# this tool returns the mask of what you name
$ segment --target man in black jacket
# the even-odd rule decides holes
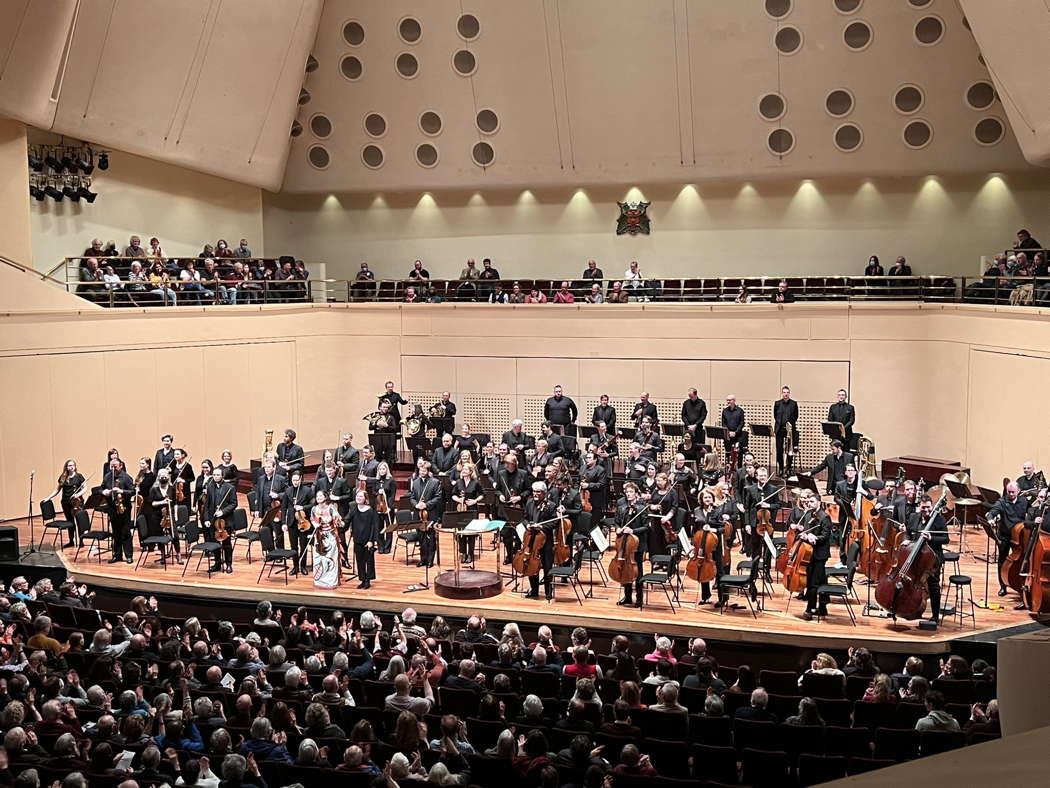
[[[779,495],[780,488],[768,481],[768,469],[760,466],[756,471],[756,483],[744,489],[743,502],[746,513],[745,533],[750,545],[752,565],[750,574],[752,599],[757,598],[757,590],[755,586],[755,580],[761,567],[768,579],[770,570],[771,556],[769,551],[765,546],[765,540],[759,532],[759,519],[768,513],[768,521],[770,526],[775,523],[780,506]]]
[[[616,527],[610,534],[610,540],[615,548],[618,536],[632,534],[638,538],[638,544],[634,556],[627,557],[627,561],[634,560],[637,578],[633,584],[622,584],[623,596],[616,604],[623,606],[635,606],[642,609],[643,603],[643,591],[641,579],[644,573],[644,559],[648,542],[649,520],[645,513],[647,508],[638,496],[638,488],[632,481],[624,485],[624,497],[618,506],[615,518]],[[632,594],[636,594],[637,600],[632,599]]]
[[[432,461],[432,466],[435,473],[439,475],[448,475],[455,466],[458,459],[459,452],[453,447],[453,438],[450,434],[446,433],[441,437],[441,445],[434,450]]]
[[[798,450],[798,428],[799,412],[798,403],[791,398],[791,392],[789,386],[783,386],[780,400],[776,401],[773,406],[774,428],[776,447],[776,458],[778,474],[782,476],[789,475],[793,461],[792,457]],[[792,456],[785,455],[785,439],[789,433],[789,429],[792,446]]]
[[[156,451],[152,468],[154,472],[158,472],[163,468],[170,468],[174,462],[175,456],[174,457],[173,436],[170,434],[166,434],[161,437],[162,443],[162,447]]]
[[[578,415],[577,406],[571,398],[564,396],[562,386],[556,385],[553,391],[553,396],[547,399],[544,406],[544,419],[549,422],[554,431],[563,435],[576,436],[576,422]]]
[[[336,449],[334,453],[334,458],[338,471],[350,481],[355,477],[360,466],[360,453],[357,448],[352,446],[353,435],[349,432],[342,435],[342,443]]]
[[[605,422],[606,426],[610,433],[615,434],[616,418],[616,412],[615,408],[609,404],[609,397],[606,393],[600,396],[599,405],[595,407],[592,416],[592,423],[596,428],[599,422]]]
[[[526,449],[534,447],[534,439],[525,433],[521,419],[514,419],[511,423],[511,429],[502,434],[502,443],[506,444],[509,450],[515,452],[518,456],[519,464],[525,460],[524,453]]]
[[[1014,526],[1024,521],[1029,507],[1029,502],[1027,497],[1020,495],[1020,488],[1017,482],[1010,482],[1006,488],[1006,494],[1001,497],[992,506],[985,518],[991,522],[995,522],[997,526],[998,558],[998,565],[1000,569],[1008,557],[1010,549],[1011,533]],[[1005,596],[1007,592],[1007,587],[1000,582],[999,596]]]
[[[133,561],[133,546],[130,517],[132,496],[134,492],[134,483],[130,476],[122,470],[122,465],[119,459],[115,458],[110,461],[109,469],[103,480],[102,493],[107,499],[107,506],[112,535],[112,556],[108,563],[115,563],[123,560],[130,565]]]
[[[420,514],[426,511],[430,525],[420,532],[420,560],[417,566],[433,566],[435,550],[435,541],[436,537],[433,524],[439,522],[442,505],[442,490],[441,483],[431,475],[431,463],[424,461],[418,467],[418,476],[411,482],[409,495],[412,505]]]
[[[745,430],[745,411],[737,405],[735,394],[729,394],[726,399],[726,406],[721,413],[721,426],[727,431],[724,443],[725,457],[729,457],[734,446],[738,447],[741,452],[747,449],[747,436]]]
[[[532,497],[525,503],[524,520],[527,530],[540,530],[545,534],[546,538],[540,552],[540,560],[545,596],[548,601],[553,598],[553,581],[549,574],[554,564],[553,533],[556,505],[554,499],[548,495],[548,488],[544,482],[538,481],[532,483]],[[528,598],[538,598],[540,581],[539,572],[529,576],[530,591],[524,596]]]
[[[706,402],[698,396],[697,388],[689,388],[687,394],[687,399],[683,402],[681,416],[684,429],[692,435],[693,444],[704,444],[706,437],[704,426],[708,413]]]
[[[385,382],[385,392],[378,398],[380,406],[384,400],[390,403],[390,412],[394,421],[394,428],[399,427],[401,420],[401,415],[399,406],[408,404],[400,394],[394,390],[394,382],[389,380]]]
[[[844,434],[842,440],[845,447],[850,450],[855,448],[853,427],[856,419],[855,407],[847,402],[847,392],[841,388],[837,393],[837,401],[829,407],[827,421],[841,423],[844,428]]]
[[[313,491],[311,486],[303,481],[301,470],[294,470],[282,494],[282,505],[283,521],[289,535],[290,548],[297,551],[300,557],[293,569],[293,575],[300,571],[305,573],[306,549],[309,531],[300,531],[296,516],[299,511],[308,519],[313,500]],[[275,540],[279,548],[284,548],[284,533],[279,529],[275,531]]]
[[[802,502],[804,513],[798,524],[792,527],[799,531],[799,538],[809,543],[813,550],[807,570],[806,601],[806,609],[802,615],[805,620],[811,620],[814,615],[821,616],[827,615],[827,597],[818,599],[818,588],[826,583],[826,563],[830,556],[832,524],[827,514],[821,511],[819,498],[808,492]]]
[[[934,515],[934,505],[931,497],[924,494],[920,500],[918,510],[909,517],[906,527],[902,529],[908,538],[902,545],[906,547],[916,540],[924,529],[928,529],[927,542],[937,557],[937,563],[930,572],[927,578],[927,586],[931,609],[931,620],[935,625],[939,623],[940,611],[940,567],[943,562],[943,547],[948,541],[947,525],[939,510]]]
[[[844,450],[842,441],[835,439],[831,445],[831,451],[822,461],[810,471],[810,475],[814,475],[823,470],[827,470],[826,485],[826,494],[833,495],[838,482],[844,480],[846,467],[854,464],[854,457]]]
[[[227,536],[220,544],[220,554],[215,555],[215,564],[210,571],[232,573],[232,561],[233,553],[231,532],[233,525],[232,519],[234,511],[237,507],[237,496],[233,484],[224,481],[222,468],[216,466],[206,487],[207,503],[207,510],[202,513],[203,523],[207,538],[215,540],[213,522],[220,518],[225,521]]]
[[[290,475],[294,470],[303,470],[305,459],[304,450],[294,442],[296,438],[296,432],[292,429],[285,429],[283,442],[278,445],[276,451],[277,465],[286,475]]]

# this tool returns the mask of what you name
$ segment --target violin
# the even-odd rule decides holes
[[[895,618],[914,620],[921,617],[926,608],[928,591],[927,578],[938,566],[937,556],[927,542],[928,530],[935,516],[947,501],[947,496],[943,496],[935,505],[928,522],[911,546],[898,548],[894,560],[894,568],[880,580],[876,589],[876,601]]]
[[[172,532],[171,503],[170,505],[170,498],[168,505],[163,508],[160,524],[161,529],[163,533],[170,536]]]
[[[541,566],[541,552],[546,540],[546,533],[540,528],[527,528],[526,533],[522,541],[522,547],[515,555],[512,562],[514,570],[523,576],[534,576],[539,573]]]
[[[714,555],[718,547],[719,536],[713,531],[699,530],[693,537],[693,552],[686,566],[686,575],[698,583],[709,583],[717,578],[718,570]]]
[[[111,492],[113,499],[113,503],[114,509],[117,514],[124,514],[126,507],[122,491],[118,488],[114,488]]]
[[[297,510],[295,513],[294,518],[300,531],[303,532],[309,531],[312,525],[304,510]]]
[[[186,480],[180,477],[176,482],[176,504],[184,504],[186,500]]]
[[[376,502],[375,509],[378,514],[387,514],[389,511],[389,505],[385,491],[381,485],[377,490],[376,497]]]
[[[226,519],[221,517],[213,520],[213,536],[215,541],[220,542],[226,541],[230,536],[226,526]]]
[[[592,512],[593,508],[591,501],[590,489],[583,489],[581,492],[581,507],[583,512]]]
[[[772,536],[774,532],[771,515],[771,510],[759,508],[756,513],[756,522],[755,531],[759,536],[767,534]]]
[[[636,581],[638,574],[638,568],[634,558],[639,542],[638,536],[632,533],[617,534],[615,555],[611,558],[608,567],[609,578],[622,585],[630,585]]]

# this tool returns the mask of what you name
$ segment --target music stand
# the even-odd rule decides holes
[[[767,468],[773,463],[774,440],[772,442],[773,434],[773,430],[771,425],[765,424],[755,424],[753,423],[749,425],[750,432],[752,436],[771,439],[767,445]]]
[[[592,436],[597,433],[597,427],[590,425],[579,425],[577,428],[579,436],[585,443]]]
[[[414,464],[421,458],[429,458],[431,451],[431,444],[430,439],[425,436],[406,437],[407,448],[411,451]]]
[[[842,423],[830,421],[821,422],[821,427],[822,433],[826,435],[830,440],[845,440],[845,427]],[[849,447],[844,446],[847,451]]]
[[[633,441],[638,430],[634,427],[618,427],[616,431],[617,437],[632,441]]]
[[[1002,549],[999,540],[996,536],[995,531],[995,526],[988,522],[984,514],[978,514],[978,521],[986,535],[986,550],[984,580],[984,597],[979,601],[975,603],[975,606],[982,609],[993,609],[989,601],[990,567],[992,562],[991,549],[991,545],[993,541],[995,542],[998,556],[998,551]]]
[[[785,479],[785,483],[792,487],[796,487],[801,489],[810,491],[819,496],[819,489],[816,481],[810,474],[798,474],[793,482],[789,482]]]
[[[430,422],[436,431],[438,438],[445,433],[454,434],[455,425],[455,421],[454,417],[449,417],[430,417]]]
[[[659,426],[659,431],[662,435],[674,437],[684,437],[684,425],[679,424],[661,423]]]
[[[396,433],[373,433],[368,436],[369,444],[372,446],[376,456],[380,461],[387,460],[389,465],[396,462],[396,443],[398,436]]]

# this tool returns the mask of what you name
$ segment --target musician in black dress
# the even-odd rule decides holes
[[[169,535],[173,537],[173,548],[177,561],[180,553],[177,531],[174,526],[176,520],[175,497],[175,486],[171,479],[171,470],[166,467],[158,471],[156,481],[150,489],[147,498],[146,511],[148,531],[151,536]],[[170,531],[166,532],[162,525],[166,512],[171,522]]]
[[[706,439],[706,433],[704,426],[708,413],[707,403],[699,396],[696,388],[689,388],[687,394],[687,399],[683,402],[681,416],[683,426],[687,434],[692,435],[693,445],[702,445]]]
[[[305,567],[309,533],[309,529],[300,531],[298,513],[308,522],[314,498],[312,487],[304,481],[301,469],[291,472],[290,478],[282,493],[282,515],[283,523],[288,532],[289,547],[297,552],[299,556],[291,573],[306,572]],[[284,549],[284,533],[278,529],[275,533],[275,541],[278,548]]]
[[[436,542],[435,524],[440,521],[443,500],[441,482],[431,475],[432,464],[424,460],[418,466],[418,475],[410,484],[410,500],[413,507],[420,513],[426,511],[429,522],[419,533],[419,546],[420,558],[417,567],[433,566]]]
[[[592,423],[596,428],[600,422],[604,422],[609,432],[615,434],[616,422],[616,412],[615,408],[609,404],[609,397],[606,393],[600,396],[599,405],[594,408],[592,415]]]
[[[60,505],[66,521],[75,525],[70,532],[70,542],[64,546],[72,546],[74,535],[76,531],[72,500],[85,482],[85,477],[78,471],[76,462],[70,458],[65,464],[62,472],[57,479],[56,488],[46,500],[52,500],[56,495],[60,495]]]
[[[344,433],[342,437],[342,442],[336,449],[334,455],[336,466],[339,472],[347,478],[352,480],[357,474],[361,460],[360,453],[357,448],[352,445],[353,435],[350,433]]]
[[[721,413],[721,425],[726,431],[726,437],[724,441],[725,457],[730,457],[733,447],[738,448],[738,455],[747,449],[747,434],[745,430],[746,422],[744,410],[737,405],[735,395],[731,394],[726,397],[726,406]]]
[[[490,441],[482,447],[482,455],[478,466],[479,477],[484,476],[494,481],[498,472],[502,465],[502,458],[497,452],[497,447]]]
[[[400,405],[407,405],[408,403],[399,393],[394,390],[394,382],[389,380],[385,382],[385,392],[379,396],[379,410],[382,411],[382,404],[385,400],[389,405],[390,412],[393,418],[393,426],[395,432],[399,430],[401,421]]]
[[[943,547],[948,541],[947,525],[940,511],[933,515],[934,506],[931,496],[923,495],[919,502],[918,510],[910,516],[904,529],[907,539],[902,546],[907,547],[918,538],[920,533],[927,531],[926,539],[937,558],[937,563],[931,570],[927,578],[927,587],[931,610],[931,621],[935,624],[939,624],[940,612],[940,567],[943,562]]]
[[[203,459],[199,467],[200,471],[195,479],[192,498],[194,511],[202,528],[204,521],[204,513],[202,507],[204,500],[203,496],[212,477],[214,465],[210,459]]]
[[[305,453],[301,446],[295,444],[296,432],[292,429],[285,429],[284,434],[284,439],[276,448],[277,467],[282,471],[284,476],[290,476],[293,471],[303,469],[305,462]]]
[[[654,425],[659,422],[658,414],[656,406],[650,401],[648,392],[642,392],[639,398],[640,402],[636,403],[632,412],[632,420],[636,427],[640,427],[644,417],[648,416]]]
[[[228,450],[224,450],[221,454],[221,461],[218,467],[222,468],[224,481],[236,484],[238,480],[238,476],[239,468],[233,463],[232,452]]]
[[[843,481],[846,477],[846,467],[854,465],[854,456],[844,450],[844,443],[837,439],[832,441],[830,453],[816,466],[810,471],[810,475],[815,475],[823,470],[827,471],[825,487],[827,495],[833,495],[838,482]]]
[[[750,575],[751,579],[751,592],[754,599],[757,595],[757,590],[754,582],[761,568],[768,580],[770,572],[771,556],[758,527],[759,512],[768,512],[770,527],[775,522],[780,505],[779,496],[780,488],[768,481],[768,469],[763,466],[756,469],[756,483],[744,489],[743,504],[746,511],[745,535],[750,547],[749,552],[752,562]]]
[[[133,545],[131,523],[131,503],[134,492],[134,483],[130,476],[123,470],[123,464],[117,457],[110,461],[110,468],[103,479],[101,492],[106,498],[112,538],[112,556],[108,563],[115,563],[122,560],[129,564],[133,563]]]
[[[700,531],[714,533],[719,540],[713,556],[716,566],[716,585],[720,576],[729,573],[729,569],[724,563],[724,558],[728,549],[724,543],[725,537],[725,521],[722,508],[716,504],[713,491],[706,489],[700,492],[698,506],[692,511],[693,525],[690,535],[691,539]],[[700,604],[706,604],[710,601],[711,591],[710,582],[702,582],[701,587],[701,597]],[[723,605],[727,596],[726,592],[721,592],[718,599],[719,606]]]
[[[630,481],[624,484],[624,497],[618,504],[615,520],[614,546],[615,548],[615,535],[632,534],[638,537],[638,545],[634,557],[637,576],[634,584],[622,584],[623,597],[617,602],[617,605],[642,607],[644,598],[641,579],[644,573],[644,561],[650,528],[646,505],[639,499],[637,486]]]
[[[220,542],[220,550],[215,557],[215,563],[210,571],[232,573],[232,561],[233,557],[232,538],[233,514],[237,506],[236,491],[233,483],[226,481],[221,467],[216,467],[206,487],[206,508],[201,512],[205,534],[208,540]],[[219,540],[216,533],[215,522],[220,519],[225,521],[226,539]]]
[[[785,454],[785,438],[790,434],[793,455],[798,453],[798,430],[799,410],[798,403],[791,398],[791,392],[789,386],[783,386],[781,398],[774,403],[773,408],[774,431],[776,447],[776,459],[778,475],[787,476],[792,468],[792,457]]]
[[[1029,506],[1029,501],[1027,497],[1020,494],[1020,488],[1017,482],[1009,482],[1006,487],[1006,494],[1000,497],[991,507],[986,517],[987,521],[996,523],[996,529],[998,549],[998,565],[1000,570],[1008,557],[1010,550],[1012,528],[1025,520]],[[1001,572],[996,575],[1000,577],[1000,585],[999,596],[1005,596],[1008,591],[1006,586],[1001,583]]]
[[[376,513],[379,525],[380,535],[378,553],[387,555],[392,549],[394,530],[390,528],[394,503],[397,496],[397,483],[391,472],[389,464],[383,462],[378,465],[376,473]],[[386,512],[379,512],[380,492],[385,496]]]
[[[649,546],[650,555],[663,555],[670,554],[672,558],[672,565],[676,564],[676,558],[680,551],[680,545],[674,532],[675,516],[679,501],[677,492],[670,482],[667,472],[658,472],[655,477],[655,486],[650,492],[648,506],[650,519]]]
[[[159,472],[163,468],[169,468],[173,466],[175,459],[175,450],[173,446],[173,436],[170,434],[166,434],[161,437],[162,447],[156,451],[153,462],[153,468],[155,472]]]
[[[467,422],[463,422],[460,429],[460,433],[454,437],[453,443],[458,455],[464,451],[469,451],[473,462],[480,456],[480,446],[478,440],[473,434],[470,426]]]
[[[152,469],[152,461],[147,457],[142,457],[139,461],[139,469],[134,481],[136,497],[141,497],[142,504],[136,513],[136,518],[139,514],[145,516],[149,524],[148,509],[149,492],[156,480],[156,475]],[[137,526],[137,523],[133,523],[133,527]]]
[[[813,550],[807,569],[806,609],[801,616],[806,620],[811,620],[814,615],[827,616],[827,597],[818,598],[818,589],[827,582],[826,563],[830,556],[832,523],[827,514],[821,510],[819,497],[807,492],[803,506],[806,512],[798,524],[799,534],[798,538],[807,542],[812,546]]]
[[[544,420],[549,422],[555,432],[562,435],[575,436],[578,411],[575,402],[569,397],[564,396],[562,386],[556,385],[553,391],[553,396],[547,399],[544,406]]]
[[[557,523],[553,522],[557,512],[556,502],[548,496],[547,485],[541,481],[534,481],[531,487],[531,497],[526,501],[524,509],[524,521],[527,530],[541,530],[546,537],[540,552],[540,561],[546,600],[551,600],[553,595],[553,582],[549,574],[554,562],[553,529]],[[530,589],[525,598],[538,598],[539,594],[540,577],[538,573],[528,577]]]
[[[465,463],[452,486],[451,499],[455,506],[457,511],[474,513],[476,517],[482,496],[481,486],[477,478],[476,466],[471,463]],[[476,536],[460,536],[458,540],[461,560],[466,563],[474,564]]]
[[[186,507],[188,515],[192,515],[192,504],[193,488],[196,478],[192,465],[189,461],[187,452],[181,448],[175,448],[174,453],[174,458],[171,468],[171,482],[175,489],[175,496],[174,500],[176,507],[182,506]],[[175,553],[179,553],[177,547]]]
[[[843,444],[849,450],[855,449],[855,439],[853,428],[856,418],[855,407],[847,402],[847,392],[841,388],[837,393],[837,401],[829,407],[827,421],[840,423],[844,426]]]
[[[588,452],[584,458],[584,466],[580,472],[580,487],[589,493],[592,510],[592,522],[596,522],[603,517],[607,509],[609,486],[609,477],[603,464],[599,463],[597,455],[593,452]]]
[[[380,532],[379,519],[375,509],[368,504],[367,493],[361,489],[355,492],[354,500],[345,519],[346,530],[350,532],[353,542],[355,559],[359,581],[358,588],[369,589],[372,580],[376,578],[374,554],[380,540]]]

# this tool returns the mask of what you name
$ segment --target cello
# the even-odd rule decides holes
[[[694,535],[692,555],[687,563],[686,572],[688,577],[699,583],[709,583],[717,577],[718,569],[714,556],[718,549],[719,537],[716,532],[701,530]]]
[[[519,575],[530,577],[538,574],[542,566],[541,553],[546,541],[546,535],[541,528],[527,528],[526,533],[522,541],[522,546],[513,558],[512,563],[514,569]]]
[[[616,538],[616,550],[608,565],[608,573],[610,578],[621,585],[631,585],[637,580],[638,572],[635,560],[635,554],[638,548],[639,540],[638,536],[632,533],[619,533]]]
[[[816,524],[798,531],[789,528],[789,534],[795,534],[791,547],[782,554],[785,556],[784,567],[782,571],[784,588],[791,594],[803,593],[808,584],[808,569],[813,553],[813,545],[800,537],[820,525],[819,517]],[[813,519],[815,510],[810,508],[799,524],[804,526]],[[819,505],[815,499],[813,503]]]
[[[879,581],[875,596],[877,602],[895,618],[914,620],[920,618],[925,610],[927,602],[927,578],[938,566],[937,556],[927,542],[930,525],[948,500],[943,495],[934,507],[923,529],[911,545],[899,547],[895,556],[895,567]]]
[[[1034,523],[1029,537],[1022,569],[1023,583],[1021,594],[1023,602],[1030,611],[1039,614],[1050,614],[1050,532],[1044,530],[1047,490],[1044,488],[1039,491],[1036,505],[1039,509],[1039,516],[1044,522]]]
[[[563,565],[568,562],[571,556],[571,548],[568,539],[573,527],[571,519],[567,517],[563,517],[559,520],[555,522],[553,529],[554,548],[554,561],[555,565]],[[563,514],[563,510],[559,510],[559,514]]]

